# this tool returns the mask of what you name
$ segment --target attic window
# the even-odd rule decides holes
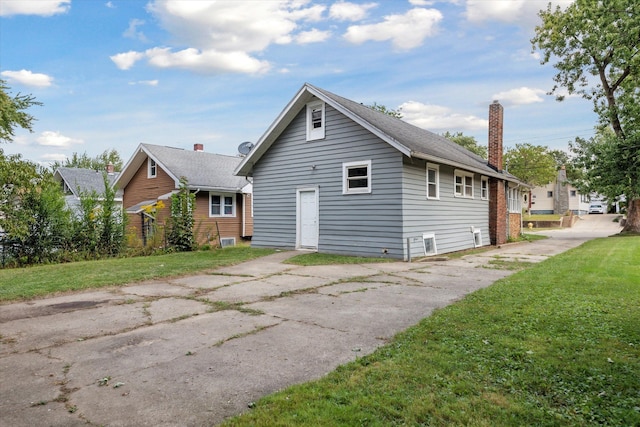
[[[154,160],[150,158],[148,160],[148,178],[155,178],[157,175],[157,166],[155,160]]]
[[[325,138],[325,102],[317,101],[307,104],[306,114],[307,116],[307,140],[310,141]]]

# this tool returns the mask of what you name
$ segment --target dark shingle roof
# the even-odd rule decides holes
[[[446,164],[491,176],[520,183],[516,177],[505,172],[499,172],[489,166],[486,160],[461,146],[439,135],[408,123],[402,120],[372,109],[366,106],[307,83],[300,90],[261,138],[253,149],[236,170],[237,174],[251,176],[253,166],[268,149],[304,105],[315,97],[320,99],[377,135],[407,156],[421,158],[440,163]]]
[[[83,193],[89,193],[94,191],[99,195],[104,195],[105,189],[102,171],[83,168],[79,168],[59,167],[53,176],[58,175],[68,186],[75,196],[79,197]],[[115,173],[107,175],[107,179],[111,185],[119,174]]]
[[[372,109],[362,104],[355,102],[312,85],[307,85],[355,114],[393,139],[410,150],[414,154],[422,154],[436,158],[450,161],[476,168],[488,167],[486,160],[461,146],[443,137],[432,132],[416,126],[397,118]]]
[[[186,177],[189,187],[194,188],[198,187],[207,188],[235,189],[239,190],[247,185],[247,181],[241,177],[234,176],[233,172],[242,159],[237,157],[171,147],[147,144],[141,144],[153,159],[166,171],[178,179]]]

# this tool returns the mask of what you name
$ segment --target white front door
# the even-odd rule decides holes
[[[298,213],[297,217],[298,223],[298,240],[300,248],[317,249],[318,243],[318,214],[317,191],[315,188],[310,190],[298,190]]]

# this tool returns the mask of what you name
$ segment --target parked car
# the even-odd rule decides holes
[[[603,205],[600,203],[592,203],[590,205],[588,213],[591,214],[603,214],[605,213],[605,209]]]

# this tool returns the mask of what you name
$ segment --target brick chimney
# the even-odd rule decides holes
[[[488,164],[497,171],[501,172],[503,169],[503,106],[495,99],[489,108],[488,147]]]
[[[204,147],[203,144],[199,143],[195,143],[197,144],[194,144],[194,151],[199,152],[200,152],[204,151]]]
[[[114,165],[110,163],[106,165],[106,170],[107,174],[111,175],[115,173]]]
[[[507,183],[502,179],[491,177],[489,180],[489,230],[490,240],[492,245],[500,245],[506,243],[508,238],[508,220],[506,187]],[[488,149],[488,165],[498,172],[502,172],[503,168],[503,108],[498,101],[493,101],[489,108]]]

